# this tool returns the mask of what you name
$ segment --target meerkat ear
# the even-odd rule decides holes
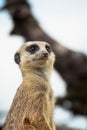
[[[14,59],[17,64],[21,63],[20,62],[20,53],[17,52],[14,56]]]

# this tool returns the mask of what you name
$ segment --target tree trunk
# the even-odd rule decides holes
[[[32,14],[30,6],[27,2],[26,0],[7,0],[7,2],[3,9],[7,9],[11,15],[14,23],[14,27],[11,33],[12,34],[22,35],[25,39],[26,41],[30,41],[39,40],[48,42],[51,46],[56,55],[55,69],[59,72],[63,79],[66,81],[67,85],[67,95],[63,98],[58,98],[56,104],[59,104],[66,108],[71,110],[76,114],[80,114],[87,115],[87,56],[83,55],[85,54],[75,52],[64,47],[48,35],[45,33],[39,25],[37,21]],[[58,87],[62,87],[58,84]]]

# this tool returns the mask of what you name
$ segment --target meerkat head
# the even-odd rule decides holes
[[[53,66],[55,58],[54,53],[53,53],[51,48],[49,44],[45,42],[35,41],[31,41],[33,42],[28,42],[26,43],[16,52],[15,57],[15,61],[18,65],[19,64],[21,71],[26,71],[39,68],[40,69],[44,68],[51,69]]]

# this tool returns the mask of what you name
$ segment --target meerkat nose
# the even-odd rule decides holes
[[[43,55],[43,57],[48,57],[48,53],[46,52],[44,52]]]

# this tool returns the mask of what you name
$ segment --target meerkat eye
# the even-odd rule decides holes
[[[31,45],[26,48],[26,51],[33,53],[32,54],[39,50],[39,47],[35,44]]]
[[[51,50],[51,47],[48,45],[46,45],[46,49],[50,54]]]

